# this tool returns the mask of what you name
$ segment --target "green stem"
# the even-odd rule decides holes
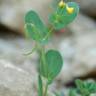
[[[37,47],[40,58],[40,66],[39,66],[40,68],[42,63],[44,65],[42,66],[46,68],[43,68],[44,69],[44,73],[46,74],[43,74],[48,76],[48,72],[45,72],[49,70],[47,69],[45,69],[49,67],[46,67],[47,64],[46,63],[45,54],[45,50],[44,45],[42,45],[39,43],[37,43]],[[41,77],[40,75],[38,79],[39,79],[39,88],[38,92],[39,96],[43,95],[41,96],[47,96],[48,86],[50,84],[46,83],[46,84],[44,92],[42,91],[44,90],[40,88],[43,88],[43,84],[40,84],[41,83],[42,83]],[[53,30],[53,27],[51,27],[48,33],[45,37],[44,39],[47,39]],[[39,74],[41,71],[39,67],[39,69]],[[45,94],[42,94],[43,92]],[[40,91],[40,89],[41,89],[41,90]]]
[[[41,46],[41,56],[43,67],[45,67],[44,69],[46,69],[44,71],[45,75],[49,75],[45,73],[49,73],[45,71],[47,71],[47,69],[46,68],[47,68],[46,65],[45,53],[45,49],[44,46]],[[43,96],[47,96],[48,84],[47,82],[46,84],[44,94]]]
[[[48,86],[48,82],[45,87],[45,91],[43,96],[47,96]]]
[[[44,46],[42,46],[41,44],[38,43],[38,51],[40,56],[40,67],[41,67],[41,64],[43,64],[43,67],[45,67],[44,69],[45,69],[44,71],[44,73],[48,73],[46,72],[47,70],[46,70],[45,49]],[[44,91],[39,89],[39,91],[38,91],[40,95],[39,96],[47,96],[48,84],[46,84],[45,91],[44,92],[40,92],[40,91]],[[43,89],[43,83],[41,85],[39,84],[39,86],[42,86]],[[40,68],[39,68],[39,74],[41,70],[40,70]],[[43,95],[42,93],[44,93]],[[40,77],[39,77],[40,80]],[[42,95],[41,94],[42,94]]]
[[[43,72],[44,76],[48,76],[48,68],[47,70],[48,67],[46,63],[45,52],[45,50],[44,45],[41,50],[42,50],[41,53],[41,59],[42,63],[41,61],[42,64],[43,70],[44,68]]]
[[[44,37],[45,41],[50,35],[54,29],[52,26],[49,31],[48,30],[48,34]]]
[[[41,76],[39,74],[38,79],[38,96],[43,96],[43,85],[42,82],[43,84]]]
[[[38,59],[40,65],[38,67],[38,73],[39,71],[38,76],[38,96],[43,96],[43,83],[42,76],[40,74],[40,68],[39,67],[41,66],[41,62],[42,56],[41,58],[42,54],[42,45],[41,47],[40,43],[36,43],[37,47],[37,51],[40,58],[39,57],[39,61]]]

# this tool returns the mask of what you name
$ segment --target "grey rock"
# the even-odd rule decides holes
[[[82,12],[90,16],[96,17],[96,11],[95,10],[96,10],[96,0],[75,0],[76,2],[78,2],[78,4],[80,5],[80,8]],[[74,1],[74,0],[73,0]]]
[[[83,75],[83,77],[89,73],[96,70],[96,23],[94,22],[89,18],[85,16],[81,15],[79,15],[77,19],[76,19],[73,24],[69,26],[69,30],[70,29],[72,33],[70,34],[72,34],[69,38],[69,36],[64,39],[62,39],[60,45],[59,49],[64,59],[64,66],[63,66],[61,74],[59,75],[59,79],[63,80],[63,82],[67,82],[77,77],[82,77]]]
[[[60,74],[59,76],[58,74],[57,81],[58,79],[61,81],[61,85],[60,85],[60,81],[57,85],[64,87],[62,84],[70,81],[77,77],[84,76],[91,72],[91,71],[96,70],[96,31],[95,24],[91,19],[86,17],[87,16],[79,15],[77,19],[69,26],[69,30],[70,29],[68,33],[69,35],[66,35],[67,33],[64,33],[64,35],[55,35],[52,40],[47,47],[47,49],[51,49],[50,48],[59,50],[61,53],[63,57],[64,61],[64,65]],[[1,79],[0,87],[0,91],[2,95],[0,96],[8,96],[8,92],[10,96],[25,96],[28,91],[29,95],[28,96],[37,96],[31,94],[32,90],[32,86],[33,84],[33,88],[34,94],[36,94],[35,90],[36,91],[37,75],[36,67],[38,63],[38,56],[36,52],[29,56],[24,56],[23,53],[29,52],[33,47],[34,46],[34,42],[33,41],[25,40],[24,38],[18,37],[13,38],[9,36],[5,38],[6,37],[1,36],[0,41],[0,81]],[[16,90],[23,90],[22,91],[22,92],[20,91],[20,94],[19,93],[19,91],[17,93]],[[25,82],[28,78],[29,82]],[[24,93],[23,92],[25,89],[27,90]],[[22,88],[22,84],[26,84],[23,86]],[[22,77],[23,79],[24,77],[24,83],[23,81]],[[25,88],[26,85],[27,87],[27,89]],[[21,87],[20,89],[17,87]],[[9,75],[11,74],[12,76]],[[54,88],[55,89],[56,85]],[[7,65],[7,69],[6,67]]]
[[[23,54],[29,53],[32,49],[34,45],[35,44],[31,42],[33,41],[30,41],[21,37],[19,37],[11,38],[9,35],[8,38],[3,39],[2,37],[0,40],[0,55],[1,53],[0,58],[6,60],[10,62],[14,65],[23,69],[29,72],[30,75],[32,73],[33,74],[35,73],[36,75],[35,71],[36,67],[33,65],[36,65],[37,61],[38,57],[37,59],[38,56],[36,52],[35,52],[31,55],[27,56]]]
[[[33,56],[25,56],[24,53],[29,52],[31,49],[33,45],[30,44],[32,43],[28,41],[23,38],[19,37],[17,37],[13,38],[9,36],[5,38],[3,38],[3,35],[1,39],[0,37],[0,96],[37,96],[35,95],[37,88],[36,90],[37,77],[36,77],[37,75],[36,66],[33,65],[36,65],[36,60],[35,60],[37,57],[35,53],[33,53]]]
[[[27,11],[32,10],[36,11],[44,20],[45,21],[47,22],[47,19],[48,13],[50,9],[49,10],[49,5],[52,0],[45,1],[45,0],[40,1],[36,0],[30,0],[26,1],[22,0],[19,1],[15,0],[1,0],[0,3],[0,23],[1,23],[10,28],[10,29],[17,30],[21,33],[22,32],[24,32],[24,18]]]
[[[75,18],[77,19],[73,21],[75,22],[72,22],[69,26],[70,31],[74,33],[74,35],[78,35],[78,37],[81,33],[81,35],[89,33],[90,33],[91,35],[92,31],[96,31],[96,22],[92,19],[87,16],[80,14],[79,14],[77,18]]]
[[[22,69],[15,66],[9,62],[2,59],[0,59],[0,96],[27,96],[25,95],[30,96],[34,96],[32,95],[33,93],[33,85],[32,87],[33,81],[33,77],[26,71],[25,71]]]

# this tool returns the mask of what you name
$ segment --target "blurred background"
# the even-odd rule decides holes
[[[36,66],[38,59],[38,54],[34,52],[32,55],[28,56],[24,56],[24,53],[30,52],[34,46],[34,42],[24,38],[24,16],[27,11],[32,9],[36,11],[43,18],[44,22],[48,22],[47,18],[49,11],[50,13],[50,9],[49,7],[52,1],[53,0],[4,0],[0,0],[0,96],[38,96],[36,95],[37,85],[36,87],[37,81],[37,75]],[[80,6],[80,12],[78,16],[73,23],[71,23],[68,27],[61,31],[54,34],[52,41],[45,47],[48,48],[53,48],[58,49],[61,53],[64,59],[64,65],[61,72],[58,76],[55,81],[52,85],[50,89],[50,91],[54,91],[56,89],[64,92],[66,96],[67,96],[68,90],[70,87],[74,86],[74,80],[78,78],[82,79],[83,80],[96,80],[96,0],[72,0],[77,2]]]

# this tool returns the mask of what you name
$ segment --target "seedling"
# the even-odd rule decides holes
[[[91,94],[96,94],[96,82],[91,82],[85,81],[85,82],[81,80],[77,79],[79,80],[76,80],[76,88],[75,89],[71,89],[69,95],[70,96],[77,96],[78,93],[79,95],[80,96],[91,96]]]
[[[77,16],[79,11],[79,7],[78,7],[77,3],[73,2],[68,2],[66,3],[62,0],[61,1],[55,2],[52,6],[52,12],[49,14],[48,18],[49,24],[51,27],[47,27],[42,21],[38,14],[34,11],[32,10],[28,12],[27,13],[25,16],[25,30],[26,34],[30,39],[34,40],[36,44],[32,51],[32,52],[37,51],[39,53],[40,57],[39,62],[40,60],[38,67],[38,96],[48,96],[48,91],[49,85],[51,85],[54,80],[61,70],[63,65],[63,60],[61,55],[60,54],[57,50],[49,49],[51,50],[46,51],[45,46],[50,40],[51,37],[54,32],[54,30],[59,30],[65,27],[73,21]],[[29,55],[31,52],[27,54]],[[46,84],[44,83],[46,80]]]

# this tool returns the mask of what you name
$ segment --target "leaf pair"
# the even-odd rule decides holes
[[[30,11],[26,14],[25,19],[25,29],[27,36],[34,40],[38,42],[44,43],[48,42],[49,35],[46,39],[46,37],[49,33],[49,30],[48,29],[42,21],[36,12],[32,11]],[[57,30],[58,30],[65,27],[75,19],[79,11],[79,9],[78,5],[74,2],[69,2],[65,4],[70,8],[73,8],[74,10],[74,12],[70,14],[67,12],[66,7],[66,5],[64,8],[60,8],[58,5],[58,3],[54,6],[52,7],[54,7],[54,11],[49,15],[49,23]]]
[[[50,84],[53,80],[59,73],[60,72],[63,65],[63,60],[59,52],[54,50],[49,50],[45,55],[45,65],[43,61],[41,62],[40,67],[40,71],[41,75],[47,79]]]

